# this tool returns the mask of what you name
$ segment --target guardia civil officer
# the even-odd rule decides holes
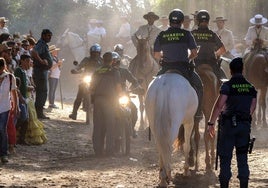
[[[197,57],[197,45],[193,36],[190,31],[185,30],[180,28],[184,20],[184,16],[183,12],[179,9],[175,9],[169,13],[169,17],[170,27],[165,31],[160,32],[156,39],[154,46],[154,56],[157,60],[161,61],[160,66],[161,64],[161,69],[158,74],[159,75],[165,73],[167,70],[172,69],[178,70],[187,79],[188,79],[191,84],[195,89],[197,93],[200,105],[201,104],[203,93],[203,88],[202,83],[200,78],[194,70],[189,61]],[[199,119],[202,116],[201,108],[199,104],[196,115]],[[188,48],[190,50],[190,54],[188,57]]]
[[[220,65],[218,65],[217,61],[220,57],[222,55],[226,53],[226,50],[223,43],[216,33],[211,30],[208,28],[210,17],[209,12],[205,10],[201,10],[197,13],[196,17],[198,24],[198,29],[193,30],[192,33],[196,41],[197,45],[199,45],[200,49],[198,53],[198,57],[195,59],[195,63],[197,67],[202,64],[206,64],[210,65],[213,69],[214,72],[218,79],[219,80],[222,78],[226,78],[224,72],[220,69]]]
[[[215,134],[214,125],[217,118],[221,112],[221,120],[219,126],[220,131],[218,135],[218,152],[220,159],[220,169],[219,180],[222,188],[227,188],[229,185],[229,181],[232,175],[231,170],[231,162],[234,146],[236,149],[236,154],[238,170],[238,178],[240,181],[240,188],[248,188],[249,171],[247,155],[251,128],[251,117],[256,107],[256,91],[252,84],[247,81],[242,74],[243,68],[243,63],[242,58],[235,58],[229,64],[232,77],[229,81],[223,83],[220,90],[220,94],[213,108],[210,119],[208,123],[208,131],[212,138]]]
[[[120,72],[121,82],[123,93],[124,91],[127,95],[130,91],[128,90],[133,90],[130,92],[134,92],[136,94],[144,94],[144,91],[140,85],[138,81],[128,69],[124,68],[124,65],[121,65],[121,60],[120,55],[116,52],[112,52],[114,61],[113,66],[116,69]],[[137,108],[134,103],[130,100],[129,105],[129,106],[131,110],[132,130],[132,134],[133,138],[136,138],[137,136],[135,129],[135,125],[138,117],[137,114]],[[131,87],[129,89],[127,86],[127,82],[131,83]]]
[[[96,156],[101,156],[105,154],[110,155],[115,152],[115,131],[116,115],[116,111],[118,103],[119,96],[121,95],[122,89],[120,75],[119,71],[112,67],[113,59],[112,52],[106,52],[103,56],[104,64],[94,72],[90,86],[91,93],[93,101],[93,125],[94,123],[93,132],[93,148]],[[104,143],[106,143],[106,148],[104,148]]]

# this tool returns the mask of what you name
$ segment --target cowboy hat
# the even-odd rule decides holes
[[[153,12],[149,12],[142,17],[147,20],[150,16],[151,17],[155,20],[158,20],[159,18],[160,17]]]
[[[0,22],[2,22],[6,23],[8,20],[4,17],[0,17]]]
[[[53,51],[60,50],[60,48],[57,48],[56,45],[50,45],[49,47],[49,51],[52,52]]]
[[[219,16],[221,17],[216,17],[215,21],[214,19],[213,22],[222,21],[227,21],[227,19],[223,17]]]
[[[267,23],[267,18],[265,18],[260,14],[256,14],[254,17],[249,20],[250,22],[251,23],[257,25],[262,25]]]

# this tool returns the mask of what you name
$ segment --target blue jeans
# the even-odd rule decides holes
[[[0,157],[7,156],[8,144],[7,126],[8,117],[9,113],[9,111],[5,111],[7,112],[0,113]]]
[[[49,97],[48,95],[49,100],[49,104],[52,105],[54,104],[55,98],[55,94],[57,87],[59,79],[57,78],[49,78]]]

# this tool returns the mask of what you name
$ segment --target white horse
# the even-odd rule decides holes
[[[149,124],[153,134],[159,154],[159,162],[160,170],[159,175],[160,181],[159,186],[164,187],[168,184],[171,179],[171,156],[173,149],[177,149],[181,144],[183,147],[185,157],[184,174],[186,176],[190,175],[189,166],[190,139],[194,123],[194,115],[197,109],[198,103],[198,98],[195,91],[187,80],[182,76],[176,73],[166,73],[157,77],[150,83],[145,100],[145,109],[148,116]],[[175,148],[175,144],[177,144]]]
[[[83,40],[78,34],[74,33],[69,31],[69,29],[66,29],[57,42],[57,46],[69,46],[70,49],[76,61],[81,62],[82,59],[87,56],[88,52],[86,43]]]

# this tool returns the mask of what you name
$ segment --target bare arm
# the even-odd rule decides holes
[[[224,46],[222,46],[222,47],[218,49],[215,53],[216,58],[218,58],[222,55],[226,53],[226,50]]]
[[[197,49],[192,49],[190,52],[189,59],[191,60],[195,59],[198,55]]]
[[[254,112],[256,108],[257,100],[255,97],[252,101],[250,109],[250,114],[251,116]]]
[[[154,58],[159,62],[162,57],[162,53],[160,52],[154,52]]]
[[[215,135],[215,129],[214,127],[216,120],[223,109],[224,106],[228,96],[226,95],[221,94],[217,99],[212,110],[212,113],[211,114],[208,122],[209,122],[214,126],[208,126],[208,131],[211,137],[214,137]]]

